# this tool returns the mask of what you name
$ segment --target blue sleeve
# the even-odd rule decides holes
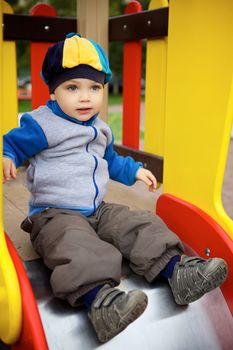
[[[12,159],[17,167],[23,164],[24,161],[30,158],[34,155],[38,153],[42,150],[48,147],[48,143],[45,135],[42,129],[39,125],[30,115],[26,113],[21,117],[20,122],[20,127],[12,129],[10,132],[3,136],[3,155]]]
[[[119,182],[129,186],[134,184],[136,180],[136,174],[139,168],[143,166],[141,162],[136,162],[133,158],[128,156],[126,157],[120,156],[113,148],[113,140],[107,147],[105,153],[104,158],[108,163],[108,165],[109,175],[111,179]]]

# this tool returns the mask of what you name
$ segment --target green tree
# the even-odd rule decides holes
[[[71,17],[75,17],[76,15],[76,0],[64,2],[64,0],[47,0],[49,1],[43,0],[45,1],[40,1],[40,3],[44,3],[52,5],[57,11],[59,17],[60,16]],[[12,7],[15,13],[22,14],[28,14],[31,8],[38,3],[37,1],[33,0],[25,0],[21,1],[17,0],[7,0],[7,1]]]

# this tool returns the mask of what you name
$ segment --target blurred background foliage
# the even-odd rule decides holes
[[[109,42],[109,57],[111,66],[113,73],[114,79],[117,85],[121,87],[120,80],[121,82],[122,66],[122,50],[123,46],[121,42]],[[29,46],[27,41],[17,41],[17,53],[18,75],[20,77],[26,77],[30,80],[29,57]],[[76,17],[76,7],[77,3],[76,0],[67,1],[61,0],[46,0],[44,1],[40,1],[40,3],[45,3],[50,4],[57,10],[58,16],[71,17]],[[22,14],[26,15],[29,14],[31,8],[39,2],[30,0],[6,0],[12,7],[15,14]],[[130,1],[122,0],[109,0],[109,17],[119,16],[123,14],[125,6]],[[144,11],[148,9],[149,0],[141,0],[140,2]],[[143,50],[143,64],[145,61],[145,50]]]

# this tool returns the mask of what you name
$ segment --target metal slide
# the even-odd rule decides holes
[[[54,297],[49,286],[50,271],[43,265],[41,259],[25,262],[25,268],[33,288],[50,350],[89,350],[98,348],[116,350],[122,349],[133,350],[202,350],[206,349],[215,350],[229,350],[233,348],[233,319],[219,288],[186,307],[180,307],[174,303],[170,289],[165,280],[159,280],[152,285],[147,284],[143,279],[132,273],[125,261],[123,265],[123,278],[120,288],[127,290],[138,288],[143,289],[149,297],[149,304],[144,314],[124,331],[106,344],[100,344],[97,340],[85,310],[72,308],[66,303]]]

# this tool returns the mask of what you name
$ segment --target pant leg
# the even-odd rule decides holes
[[[100,218],[97,232],[100,238],[114,245],[122,254],[126,258],[130,261],[130,266],[134,272],[145,277],[148,282],[152,282],[172,257],[183,253],[183,245],[177,236],[171,231],[167,227],[161,219],[156,215],[148,211],[144,211],[140,210],[132,211],[127,207],[122,205],[105,203],[97,210],[97,214]]]
[[[74,306],[80,303],[76,300],[91,289],[98,285],[108,283],[113,286],[117,285],[120,281],[121,271],[122,256],[118,250],[110,244],[99,239],[95,231],[88,222],[86,218],[77,212],[67,211],[56,209],[50,209],[42,213],[36,215],[31,218],[32,224],[31,240],[35,249],[43,259],[45,264],[52,270],[51,278],[50,282],[54,293],[57,297],[68,300],[70,304]]]

